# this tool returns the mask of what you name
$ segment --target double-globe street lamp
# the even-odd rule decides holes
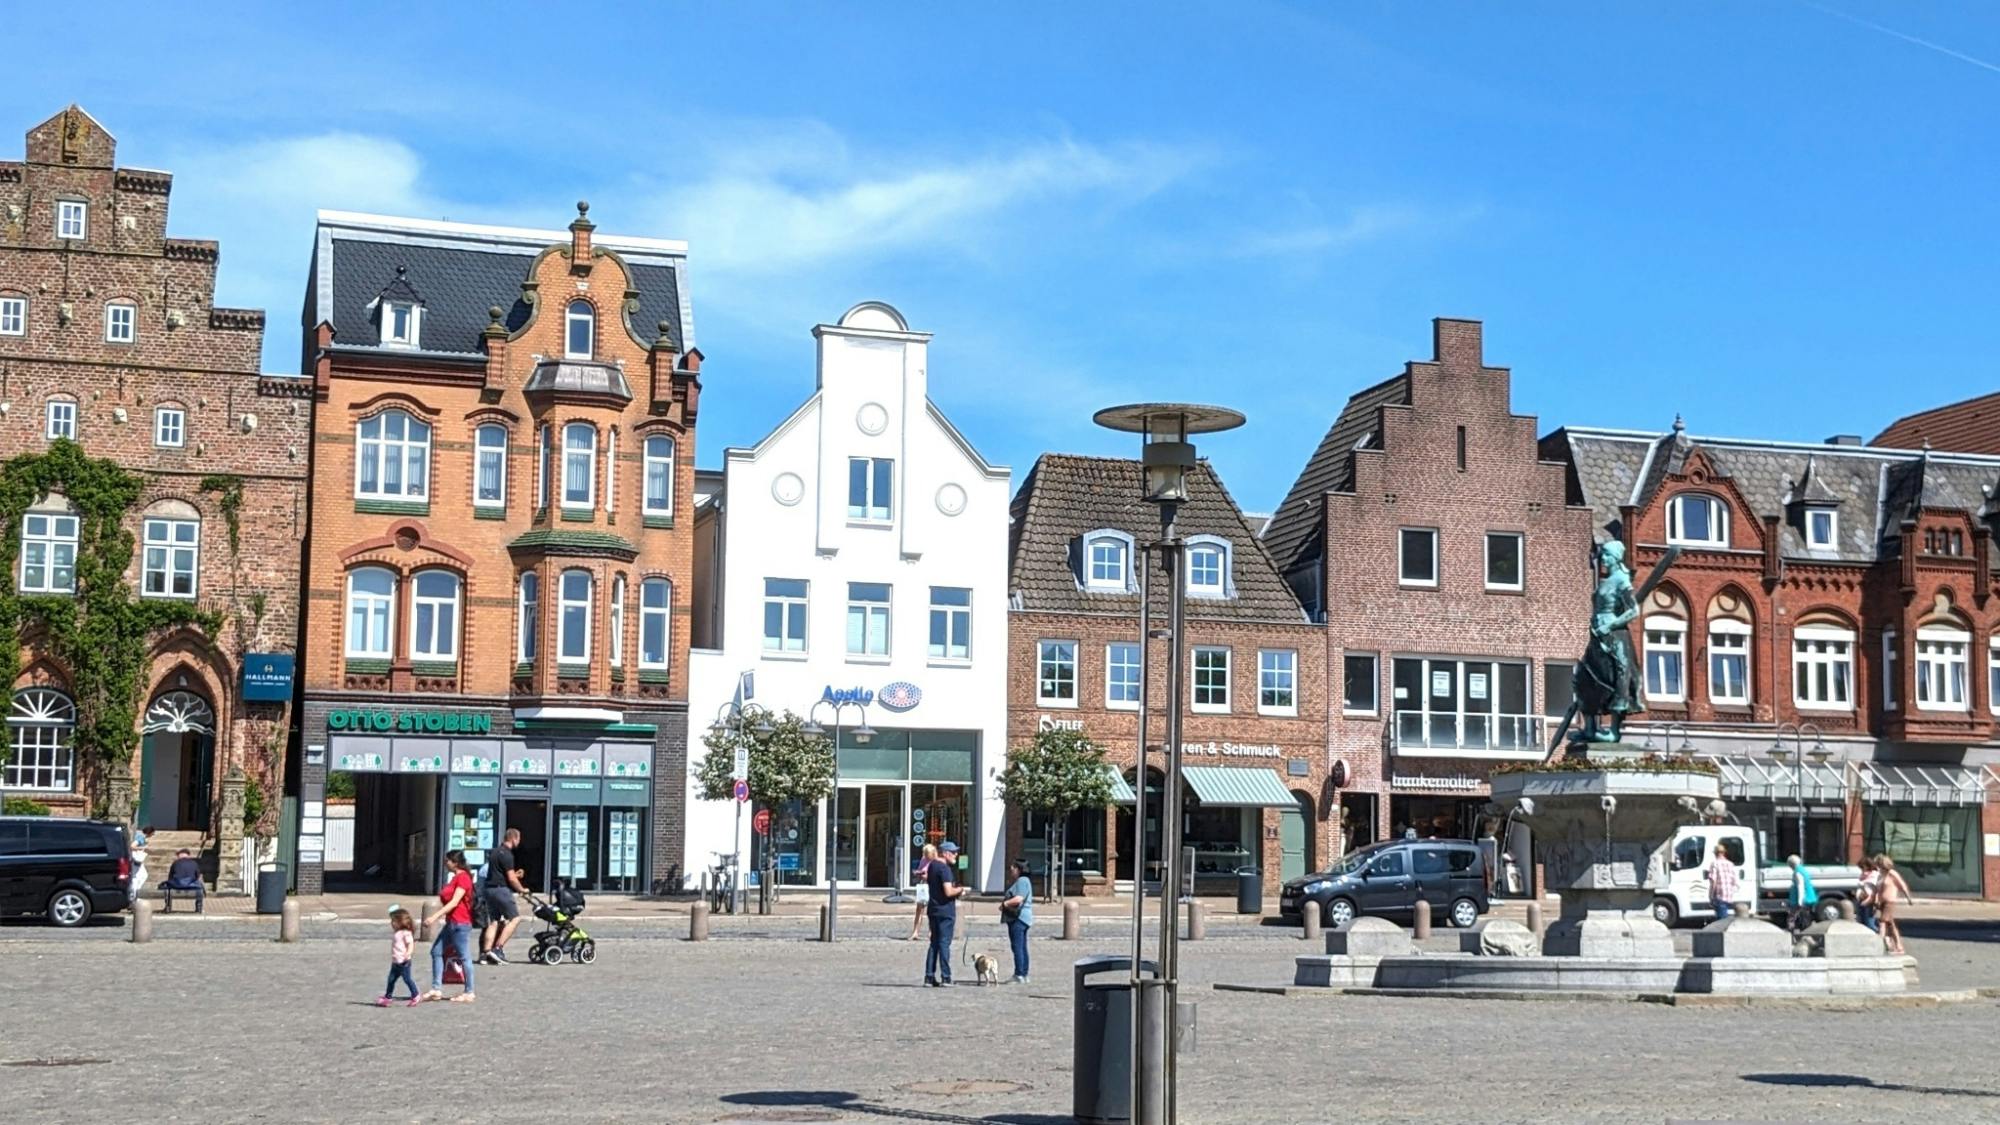
[[[1171,1125],[1176,1121],[1178,936],[1175,909],[1187,862],[1182,854],[1182,731],[1184,662],[1188,646],[1184,628],[1186,545],[1175,523],[1179,506],[1189,498],[1189,476],[1197,461],[1190,435],[1234,429],[1245,422],[1243,413],[1217,406],[1153,402],[1106,408],[1093,415],[1099,426],[1142,434],[1141,497],[1159,509],[1161,524],[1158,540],[1142,546],[1140,566],[1140,687],[1134,816],[1135,838],[1131,989],[1131,1080],[1130,1121],[1137,1125]],[[1157,966],[1149,976],[1144,961],[1146,779],[1148,734],[1154,708],[1150,686],[1152,642],[1158,638],[1169,644],[1166,672],[1164,811],[1162,818],[1159,947]],[[1168,598],[1168,627],[1157,634],[1152,628],[1152,565],[1156,557]]]
[[[828,804],[829,814],[826,825],[828,865],[828,909],[826,939],[829,943],[835,940],[839,894],[839,873],[837,869],[839,846],[839,755],[844,712],[850,707],[855,708],[861,721],[850,731],[857,745],[867,745],[876,732],[867,725],[866,714],[867,703],[858,699],[838,699],[828,697],[815,702],[809,710],[807,720],[801,729],[803,733],[815,737],[825,736],[828,729],[817,720],[822,708],[830,708],[832,712],[833,750],[833,790]]]
[[[1769,752],[1770,757],[1782,764],[1789,755],[1793,760],[1798,819],[1797,852],[1803,864],[1806,860],[1807,818],[1806,781],[1806,761],[1809,753],[1815,763],[1824,763],[1831,755],[1825,747],[1821,728],[1812,722],[1785,722],[1778,725],[1773,745]],[[1814,736],[1814,749],[1809,752],[1804,749],[1804,738],[1808,731]],[[1784,740],[1787,733],[1792,734],[1794,749],[1788,752],[1784,747]]]
[[[726,735],[733,734],[737,768],[732,771],[733,780],[747,782],[748,774],[749,736],[767,737],[775,732],[770,711],[756,704],[731,700],[723,704],[708,731],[718,742]],[[743,800],[737,800],[735,833],[732,838],[732,884],[730,900],[730,913],[741,913],[743,885],[743,864],[741,827]]]

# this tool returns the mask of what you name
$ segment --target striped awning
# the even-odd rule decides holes
[[[1184,766],[1182,770],[1185,781],[1201,805],[1209,807],[1283,807],[1295,804],[1295,799],[1273,771],[1259,768],[1202,766]]]
[[[1866,763],[1859,766],[1864,798],[1871,802],[1925,805],[1977,805],[1984,803],[1987,777],[1985,771],[1952,766],[1900,765]]]
[[[1851,789],[1846,762],[1807,762],[1802,773],[1794,763],[1748,757],[1713,756],[1709,758],[1719,769],[1722,795],[1725,799],[1832,804],[1845,802]]]
[[[1108,776],[1111,786],[1111,804],[1134,804],[1136,800],[1135,791],[1115,766],[1107,765],[1103,767]]]

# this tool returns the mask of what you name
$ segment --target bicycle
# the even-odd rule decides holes
[[[704,878],[707,889],[707,898],[712,912],[734,912],[736,900],[736,854],[715,852],[716,862]]]

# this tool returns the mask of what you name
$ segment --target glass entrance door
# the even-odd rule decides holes
[[[871,785],[866,787],[864,803],[863,869],[865,886],[887,888],[900,887],[908,875],[899,875],[899,867],[906,872],[910,865],[905,858],[903,826],[904,816],[904,786]]]
[[[861,815],[863,788],[859,786],[844,786],[837,791],[834,803],[831,870],[835,879],[843,886],[860,886],[860,867]]]

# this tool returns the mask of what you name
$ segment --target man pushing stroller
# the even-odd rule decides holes
[[[482,963],[492,965],[507,963],[504,947],[520,924],[519,908],[515,896],[516,892],[527,893],[515,855],[523,834],[516,828],[508,828],[503,834],[500,846],[488,850],[481,894],[488,918],[482,937]]]

